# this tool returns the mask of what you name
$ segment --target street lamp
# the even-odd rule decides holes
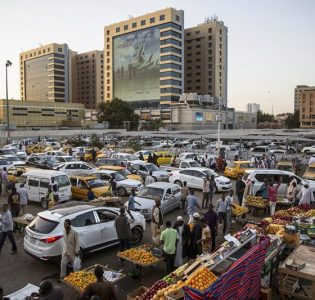
[[[7,60],[5,65],[6,67],[6,101],[7,117],[7,144],[9,144],[10,140],[10,127],[9,112],[9,108],[8,91],[8,75],[7,68],[12,65],[12,62],[9,60]]]

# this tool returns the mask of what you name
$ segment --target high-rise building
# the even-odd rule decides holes
[[[260,109],[260,104],[254,103],[248,103],[247,106],[247,112],[252,113],[257,113]]]
[[[213,97],[216,97],[221,100],[223,105],[227,106],[227,66],[228,62],[227,58],[228,44],[228,30],[222,21],[218,21],[217,17],[212,17],[201,24],[190,28],[185,29],[185,92],[190,93],[197,93],[203,95],[207,94]]]
[[[71,101],[76,96],[71,93],[75,89],[72,74],[75,66],[75,58],[76,52],[70,50],[67,44],[59,44],[53,43],[20,53],[20,91],[22,100],[37,101],[62,102],[66,103]]]
[[[94,50],[89,52],[83,53],[76,55],[76,68],[73,75],[76,79],[76,96],[73,100],[73,102],[80,103],[84,104],[86,108],[96,109],[98,104],[104,99],[104,82],[103,55],[103,51]]]
[[[314,90],[315,88],[315,86],[310,86],[312,87],[305,85],[297,85],[294,91],[294,112],[298,111],[300,108],[301,99],[302,95],[305,90],[310,90],[308,89]]]
[[[302,89],[304,90],[300,93],[299,102],[300,100],[299,115],[300,127],[303,128],[315,128],[315,86],[311,87],[306,87]]]
[[[104,30],[105,43],[104,48],[105,96],[105,100],[111,100],[116,97],[131,102],[134,107],[156,107],[161,104],[161,108],[166,110],[162,118],[166,119],[170,117],[170,110],[169,105],[171,101],[177,101],[184,88],[183,75],[184,58],[183,54],[184,32],[184,11],[171,8],[167,8],[162,10],[154,12],[138,17],[133,17],[125,21],[106,26]]]

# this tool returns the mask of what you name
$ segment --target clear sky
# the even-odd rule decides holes
[[[19,86],[19,53],[49,42],[68,43],[71,50],[82,52],[96,49],[103,50],[103,27],[106,25],[167,7],[172,7],[185,10],[185,27],[193,26],[203,22],[206,17],[216,14],[225,24],[228,28],[229,33],[228,64],[228,96],[229,106],[235,107],[239,110],[245,110],[248,102],[261,103],[263,111],[271,113],[272,105],[275,113],[288,112],[293,110],[294,87],[298,84],[315,85],[315,0],[185,0],[163,0],[155,1],[145,0],[121,1],[91,0],[87,1],[79,0],[30,0],[26,1],[14,0],[0,0],[0,44],[0,98],[5,98],[5,61],[9,58],[13,63],[9,70],[9,98],[20,99]]]

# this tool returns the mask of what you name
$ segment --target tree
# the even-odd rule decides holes
[[[299,115],[299,110],[298,110],[293,113],[295,114],[289,114],[285,122],[286,127],[289,129],[296,128],[300,128]]]
[[[130,104],[126,101],[124,101],[118,98],[115,98],[111,101],[103,102],[98,105],[98,109],[97,116],[98,122],[102,123],[106,121],[109,122],[109,128],[113,129],[122,128],[123,126],[123,122],[128,121],[130,122],[130,130],[138,130],[139,119],[140,119],[139,115],[135,114],[134,110]]]
[[[257,123],[268,122],[274,122],[274,116],[270,114],[266,113],[263,113],[260,109],[257,113]]]

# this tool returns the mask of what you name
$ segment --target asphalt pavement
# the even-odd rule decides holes
[[[23,247],[23,235],[16,233],[15,238],[17,243],[18,251],[17,255],[10,255],[11,249],[11,245],[7,239],[0,255],[0,286],[3,287],[5,294],[9,294],[22,288],[29,283],[31,283],[38,286],[43,279],[50,279],[55,283],[59,285],[63,288],[65,295],[65,299],[75,299],[75,294],[72,289],[66,286],[62,283],[57,283],[60,269],[59,264],[48,264],[33,258],[24,252]],[[117,288],[119,299],[126,299],[126,295],[140,286],[144,286],[148,287],[153,283],[166,275],[166,266],[164,262],[160,262],[157,266],[143,269],[140,277],[137,279],[128,276],[119,282]],[[85,258],[83,262],[83,267],[88,267],[95,264],[99,264],[107,266],[115,270],[122,270],[123,273],[128,274],[131,270],[131,264],[127,263],[123,266],[116,255],[118,250],[118,246],[96,253],[94,253]],[[182,210],[177,209],[165,215],[165,220],[175,221],[178,215],[182,215],[185,220],[188,221],[188,216],[183,214]],[[147,243],[151,243],[150,223],[147,221],[147,227],[141,244]],[[28,212],[34,215],[38,212],[42,210],[39,204],[35,203],[28,204]],[[221,232],[217,238],[217,245],[220,245],[224,240]],[[201,191],[197,191],[196,194],[201,205],[202,195]],[[240,227],[234,223],[230,232],[234,232]],[[6,197],[0,196],[0,204],[4,203]],[[216,193],[213,204],[219,199],[220,195]]]

